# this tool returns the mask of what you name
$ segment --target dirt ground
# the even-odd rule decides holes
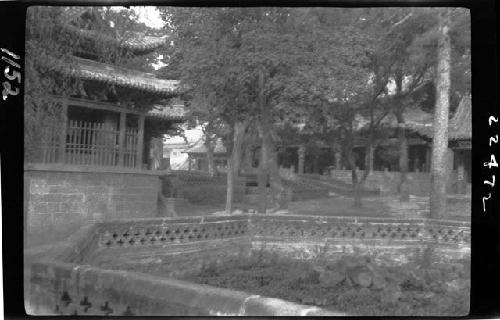
[[[300,201],[293,201],[288,204],[288,209],[279,212],[285,214],[309,215],[332,216],[354,216],[377,217],[429,218],[429,197],[421,197],[411,196],[409,202],[400,202],[397,196],[389,196],[367,197],[363,199],[363,206],[360,208],[354,208],[352,198],[341,196],[330,196],[332,197]],[[442,219],[458,220],[463,221],[470,221],[471,209],[471,205],[470,198],[457,196],[449,196],[448,200],[447,213]],[[182,207],[177,210],[179,216],[191,216],[213,214],[221,214],[224,210],[224,206],[194,206],[189,204]],[[241,213],[253,209],[251,206],[240,204],[235,204],[235,211]]]

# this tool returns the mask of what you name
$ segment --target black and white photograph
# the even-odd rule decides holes
[[[6,67],[2,95],[3,101],[22,95],[24,106],[23,210],[23,284],[25,312],[30,315],[115,316],[464,316],[470,313],[471,283],[472,142],[471,11],[463,7],[384,7],[250,6],[246,7],[132,6],[44,6],[28,6],[25,21],[24,56],[2,47],[2,68]],[[498,166],[494,156],[479,162],[491,174]],[[494,187],[495,176],[485,175],[484,187]],[[489,123],[492,129],[499,118],[491,117]]]

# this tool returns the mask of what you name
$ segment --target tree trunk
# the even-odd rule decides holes
[[[400,181],[398,186],[399,198],[401,202],[409,202],[409,187],[407,179],[408,171],[408,145],[405,126],[404,127],[405,122],[403,117],[404,107],[402,104],[401,98],[403,81],[403,74],[401,68],[397,70],[395,79],[396,85],[396,98],[397,108],[395,114],[398,124],[399,155],[399,161]]]
[[[259,204],[259,213],[266,213],[267,205],[268,194],[267,190],[268,178],[268,160],[269,156],[268,143],[265,142],[266,138],[264,134],[263,130],[259,130],[261,133],[262,139],[260,151],[260,155],[258,177]],[[259,123],[259,129],[261,126]]]
[[[408,145],[407,141],[406,130],[404,126],[404,120],[400,111],[396,115],[398,122],[398,129],[399,151],[399,161],[400,181],[398,186],[399,198],[401,202],[409,202],[409,188],[407,179],[408,171]]]
[[[269,178],[271,190],[272,198],[274,202],[274,208],[277,210],[284,207],[286,204],[286,197],[280,175],[279,170],[277,158],[277,154],[272,138],[269,141],[269,145],[268,149],[269,151],[268,166],[269,174],[270,178]]]
[[[298,148],[298,170],[298,174],[304,174],[305,156],[305,147],[304,145],[300,145]]]
[[[364,183],[364,181],[358,181],[353,187],[354,206],[354,207],[359,208],[363,207],[362,206],[362,190]]]
[[[449,103],[450,75],[450,58],[449,19],[449,9],[440,9],[439,20],[438,59],[437,72],[437,97],[434,118],[434,130],[432,150],[431,177],[430,210],[430,215],[433,219],[444,215],[446,211],[446,157],[448,141],[448,125]]]
[[[276,208],[280,208],[281,199],[284,198],[284,194],[278,167],[277,162],[277,155],[274,149],[274,143],[271,131],[272,119],[271,109],[266,105],[264,94],[264,75],[262,71],[259,72],[259,99],[260,117],[258,127],[262,140],[261,147],[261,158],[259,172],[259,202],[260,200],[259,210],[262,214],[266,212],[267,193],[266,190],[268,180],[270,183],[272,200],[277,202],[272,205]]]
[[[360,208],[358,207],[362,207],[361,189],[361,185],[359,181],[358,180],[358,176],[352,148],[352,144],[347,145],[347,159],[351,168],[351,171],[353,188],[354,206]]]
[[[217,169],[215,165],[214,154],[214,142],[212,138],[207,134],[205,136],[205,140],[204,144],[206,148],[207,152],[208,172],[210,177],[214,177],[218,175],[218,173]]]
[[[365,166],[365,170],[369,170],[369,172],[373,171],[374,153],[374,148],[372,144],[369,144],[366,148],[365,161],[366,165]]]
[[[370,167],[369,162],[372,161],[370,154],[374,155],[373,152],[368,152],[368,154],[365,158],[365,169],[362,176],[358,177],[356,170],[355,162],[351,151],[349,155],[349,161],[352,169],[353,187],[354,207],[358,208],[362,207],[362,191],[367,178],[371,172],[371,168]],[[370,137],[369,135],[367,149],[370,150],[374,150],[375,148],[373,140],[373,132],[370,132]]]
[[[243,153],[242,168],[241,168],[244,173],[248,173],[252,171],[252,158],[253,160],[252,146],[250,143],[246,143],[244,149]]]
[[[400,175],[400,182],[398,187],[399,193],[399,198],[401,202],[409,202],[409,187],[407,179],[408,171],[408,147],[405,127],[402,126],[398,128],[399,143],[400,153],[399,163]]]
[[[238,174],[240,164],[241,160],[241,152],[244,135],[246,126],[246,122],[235,122],[234,126],[233,145],[227,173],[227,188],[226,207],[226,211],[229,215],[232,211],[234,194],[235,181]]]
[[[335,160],[335,170],[341,170],[341,156],[342,158],[341,151],[341,145],[337,142],[336,141],[333,145],[334,154]]]

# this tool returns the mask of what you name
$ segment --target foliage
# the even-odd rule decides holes
[[[47,122],[61,121],[60,106],[52,95],[64,95],[73,91],[78,83],[65,75],[54,74],[50,67],[51,63],[50,56],[69,65],[68,52],[79,43],[79,39],[60,32],[60,26],[57,20],[62,12],[62,8],[32,7],[27,10],[26,29],[26,55],[25,66],[26,72],[24,120],[25,161],[39,161],[41,141],[43,134],[43,128],[47,126]]]
[[[327,260],[297,260],[260,250],[249,257],[227,261],[222,265],[208,262],[199,274],[187,277],[191,281],[204,284],[248,292],[265,296],[279,298],[298,303],[318,306],[335,311],[347,312],[352,315],[462,315],[467,313],[470,286],[469,273],[469,262],[451,264],[435,265],[431,268],[420,268],[411,263],[400,266],[375,262],[374,256],[344,255],[333,261]],[[356,283],[356,277],[360,269],[368,275],[369,282]]]
[[[98,90],[102,90],[116,93],[117,87],[91,83],[84,83],[58,70],[63,65],[71,67],[74,62],[69,58],[75,54],[99,61],[149,72],[153,71],[150,65],[154,58],[153,54],[145,55],[136,55],[120,47],[120,42],[130,38],[136,31],[145,31],[147,27],[137,22],[137,18],[133,12],[128,10],[113,10],[108,7],[92,7],[84,14],[70,25],[62,20],[65,7],[52,7],[34,6],[27,9],[26,30],[26,64],[25,109],[25,161],[31,162],[40,160],[40,148],[44,134],[44,129],[48,123],[53,123],[58,131],[63,121],[61,107],[53,95],[65,96]],[[117,99],[129,100],[132,95],[126,92],[119,92]],[[80,30],[92,31],[91,35],[79,32]]]

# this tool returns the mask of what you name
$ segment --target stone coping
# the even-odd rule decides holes
[[[221,236],[219,227],[225,224],[240,224],[249,231],[249,235],[231,235],[233,239],[252,239],[258,242],[270,236],[286,242],[287,235],[282,236],[272,228],[286,227],[287,223],[306,222],[306,228],[312,227],[310,231],[327,222],[339,222],[339,224],[380,224],[407,223],[422,227],[444,226],[447,230],[451,228],[463,229],[469,235],[470,222],[415,218],[332,217],[296,215],[280,215],[242,214],[227,216],[201,216],[178,218],[144,218],[98,222],[93,222],[84,226],[65,243],[53,252],[30,264],[30,289],[27,309],[34,314],[49,315],[56,302],[61,304],[61,297],[70,295],[75,304],[68,314],[79,308],[77,302],[81,300],[94,299],[93,305],[110,304],[114,311],[132,310],[136,315],[217,315],[276,316],[299,315],[309,316],[318,315],[340,316],[345,315],[316,307],[297,304],[279,299],[263,297],[239,291],[220,288],[136,272],[111,270],[89,265],[86,257],[98,248],[100,240],[106,233],[108,238],[116,232],[117,239],[123,238],[125,233],[138,232],[137,237],[145,237],[145,230],[153,228],[160,233],[171,227],[191,225],[188,234],[201,231],[199,224],[216,226],[209,231],[216,236],[208,241],[220,241],[228,236]],[[156,248],[163,251],[169,245],[177,242],[165,243]],[[268,223],[271,221],[284,221],[283,225]],[[354,240],[347,237],[343,240],[355,245]],[[97,309],[87,315],[100,314]],[[195,245],[197,240],[185,242]],[[150,306],[153,302],[159,307],[155,308]],[[146,246],[136,246],[135,248],[146,248]],[[317,234],[313,237],[325,238]],[[373,245],[379,245],[376,240]]]
[[[133,169],[121,167],[103,166],[79,165],[55,164],[24,163],[24,171],[40,171],[63,172],[92,173],[107,173],[130,174],[137,174],[159,176],[169,174],[169,171],[165,170],[155,170]]]
[[[45,285],[49,282],[56,285],[50,288],[55,292],[45,293],[58,296],[65,295],[78,306],[78,301],[85,297],[92,303],[92,299],[106,300],[107,304],[116,312],[128,309],[137,314],[145,311],[147,316],[164,315],[186,315],[176,314],[175,309],[184,309],[196,313],[188,315],[258,316],[347,316],[345,313],[335,312],[312,306],[302,305],[275,298],[270,298],[239,291],[192,283],[187,281],[155,276],[136,272],[108,270],[86,265],[78,265],[60,262],[48,261],[32,263],[31,285]],[[41,313],[36,306],[27,302],[26,308],[29,314],[35,315],[40,314],[46,315],[57,314],[44,309]],[[149,309],[148,303],[142,301],[152,301],[164,307],[156,310]],[[95,315],[95,311],[91,309],[86,315]]]
[[[319,222],[336,221],[343,221],[357,223],[357,222],[392,223],[424,223],[447,224],[457,225],[465,227],[470,227],[471,223],[467,221],[421,218],[395,217],[370,217],[362,216],[358,217],[348,216],[318,216],[306,215],[284,214],[263,214],[255,213],[253,214],[236,214],[232,215],[226,214],[203,216],[175,217],[141,218],[136,218],[124,220],[113,220],[98,222],[102,224],[122,224],[146,222],[184,223],[199,223],[217,221],[240,220],[248,220],[251,222],[252,219],[295,220],[306,221],[310,220]]]

